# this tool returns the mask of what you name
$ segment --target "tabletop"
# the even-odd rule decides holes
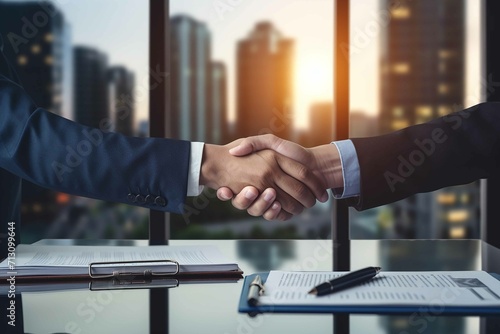
[[[240,333],[244,334],[259,333],[437,333],[499,333],[500,317],[454,316],[443,316],[429,309],[409,315],[394,315],[264,314],[253,317],[238,313],[237,308],[243,280],[224,283],[183,283],[174,288],[90,291],[86,289],[76,290],[22,293],[16,300],[15,327],[5,325],[6,314],[2,316],[2,327],[16,332],[35,333],[213,333],[219,334]],[[500,273],[500,250],[479,240],[351,240],[350,245],[352,270],[367,266],[379,266],[388,271],[453,270],[481,270]],[[170,245],[216,245],[227,257],[235,259],[245,274],[273,270],[301,270],[310,271],[333,270],[333,256],[336,249],[331,240],[171,240]],[[43,240],[38,243],[52,244],[147,245],[147,240]],[[5,300],[1,311],[8,312]]]

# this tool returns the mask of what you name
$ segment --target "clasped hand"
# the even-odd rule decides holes
[[[223,146],[205,144],[200,175],[200,184],[217,190],[218,199],[225,201],[232,199],[232,203],[236,208],[247,211],[250,215],[263,217],[268,220],[288,220],[294,215],[301,213],[305,208],[310,208],[316,203],[316,199],[325,203],[328,199],[327,189],[333,187],[337,184],[334,179],[333,169],[338,161],[338,151],[331,145],[325,145],[307,149],[297,144],[284,140],[272,135],[262,135],[238,140]]]

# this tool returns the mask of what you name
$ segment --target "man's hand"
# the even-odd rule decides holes
[[[295,143],[281,139],[273,135],[263,135],[259,136],[249,137],[239,141],[239,145],[231,149],[230,153],[236,156],[242,156],[265,149],[270,149],[299,162],[307,166],[312,170],[313,174],[322,179],[327,188],[343,187],[343,179],[339,154],[337,148],[331,144],[323,145],[312,148],[305,148]],[[250,187],[245,188],[244,191],[234,196],[235,193],[226,187],[220,187],[217,192],[218,198],[223,201],[231,199],[234,206],[239,209],[246,209],[249,214],[257,216],[263,215],[266,220],[273,220],[278,218],[280,203],[272,198],[273,189],[266,189],[258,198],[258,193],[257,189]]]
[[[205,144],[200,175],[200,184],[216,189],[223,187],[232,194],[237,192],[241,198],[255,198],[260,192],[262,201],[276,198],[279,202],[280,210],[274,205],[274,210],[279,212],[274,219],[287,219],[294,215],[302,212],[304,208],[308,208],[314,205],[317,198],[323,201],[327,200],[326,186],[321,178],[311,172],[309,168],[296,161],[271,150],[262,150],[254,154],[238,157],[230,154],[229,150],[243,141],[239,140],[224,146]],[[259,208],[260,203],[256,203],[256,208],[264,213],[263,208]]]

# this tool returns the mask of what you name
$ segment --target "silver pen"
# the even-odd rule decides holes
[[[251,283],[249,289],[247,301],[249,305],[254,306],[256,306],[258,303],[259,296],[263,294],[264,290],[264,286],[262,285],[262,281],[260,275],[256,275],[252,282]]]

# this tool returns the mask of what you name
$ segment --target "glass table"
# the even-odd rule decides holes
[[[91,291],[87,289],[23,293],[16,298],[16,328],[5,325],[6,314],[2,316],[2,328],[26,333],[211,333],[222,334],[239,333],[243,334],[260,333],[396,333],[451,333],[455,334],[484,333],[499,333],[500,317],[454,316],[441,316],[425,309],[412,315],[394,315],[262,314],[255,317],[238,313],[237,308],[243,280],[224,283],[180,283],[178,287],[172,288]],[[388,271],[449,270],[481,270],[500,273],[500,250],[479,240],[355,240],[350,242],[351,252],[351,267],[355,269],[366,266],[379,266]],[[246,274],[274,269],[287,270],[332,270],[332,261],[335,250],[331,240],[172,240],[171,245],[185,245],[206,244],[215,245],[227,256],[235,259]],[[38,243],[53,244],[81,244],[146,245],[148,241],[92,240],[43,240]],[[4,299],[1,312],[7,312]]]

